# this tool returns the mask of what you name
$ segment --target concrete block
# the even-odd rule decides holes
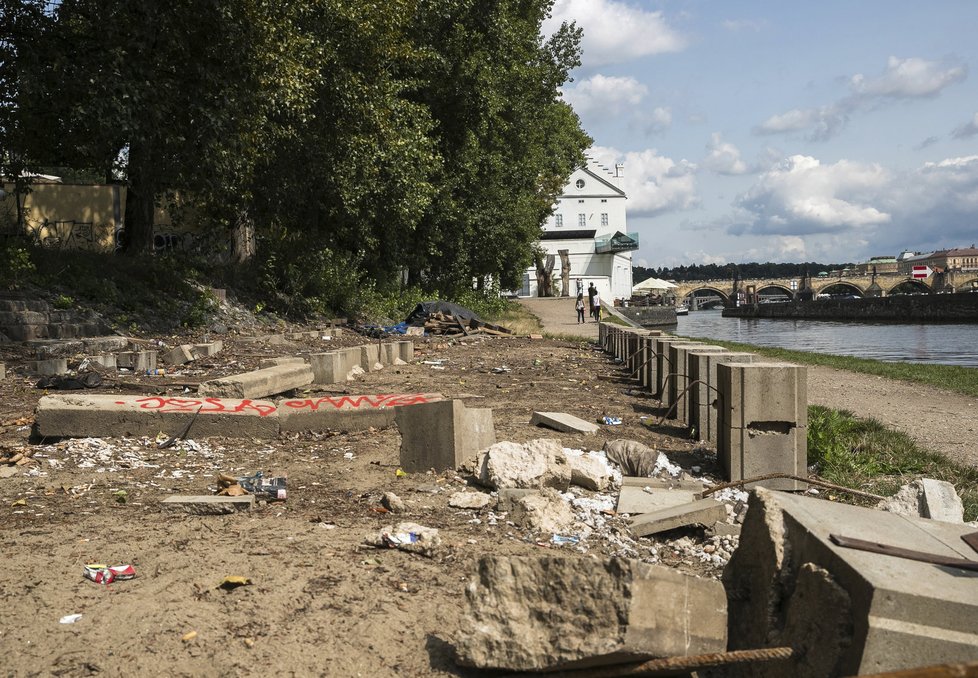
[[[233,398],[259,398],[281,393],[306,386],[313,382],[313,371],[309,365],[296,363],[277,366],[203,382],[198,387],[198,394],[202,396]]]
[[[0,380],[1,380],[5,379],[6,375],[6,371],[5,364],[6,363],[0,362]]]
[[[515,502],[525,496],[532,493],[537,493],[541,490],[538,488],[500,488],[498,491],[498,498],[496,510],[499,512],[509,512],[513,510],[515,506]]]
[[[46,376],[53,375],[59,375],[67,373],[67,359],[63,358],[48,358],[50,359],[40,360],[32,362],[32,371],[37,374]]]
[[[387,428],[394,425],[396,408],[443,401],[442,395],[437,393],[410,394],[350,395],[284,400],[278,402],[280,431],[314,431],[333,430],[356,431]]]
[[[104,354],[106,355],[88,356],[86,359],[107,369],[117,369],[117,360],[115,354]]]
[[[524,488],[535,489],[552,488],[563,492],[567,490],[573,477],[572,467],[560,441],[553,439],[536,439],[523,444],[509,441],[501,441],[490,446],[481,454],[477,464],[476,475],[482,485],[498,489],[507,488]]]
[[[605,458],[589,453],[582,454],[570,454],[566,455],[571,468],[571,484],[594,491],[604,491],[612,481],[612,470]]]
[[[641,388],[647,391],[651,390],[654,377],[654,367],[655,363],[654,354],[654,337],[659,335],[650,335],[642,338],[640,342],[640,347],[639,360],[637,368],[637,376]]]
[[[804,427],[807,422],[807,367],[781,362],[764,362],[758,360],[747,364],[718,363],[718,386],[721,396],[721,415],[736,428],[747,428],[754,422],[769,422],[773,421],[792,422]]]
[[[332,384],[345,382],[349,373],[345,354],[338,351],[318,353],[309,355],[309,363],[313,372],[315,384]]]
[[[250,510],[254,505],[255,495],[237,496],[197,495],[174,495],[162,500],[161,506],[164,510],[181,511],[193,515],[221,515]]]
[[[680,423],[690,426],[692,396],[692,392],[698,388],[701,384],[693,384],[694,379],[691,375],[691,363],[695,355],[702,353],[725,353],[726,349],[719,346],[705,344],[698,347],[691,348],[680,345],[674,345],[677,355],[676,360],[681,370],[681,375],[676,384],[676,416]],[[685,394],[681,393],[686,389]]]
[[[686,362],[686,349],[707,346],[701,342],[671,342],[668,349],[669,361],[671,370],[664,383],[665,391],[662,401],[663,405],[672,408],[670,418],[679,419],[683,416],[680,412],[681,408],[677,401],[680,393],[686,388],[688,381]],[[685,397],[682,403],[685,404]]]
[[[193,348],[194,354],[199,357],[211,357],[219,353],[223,350],[223,340],[215,340],[210,342],[193,344]]]
[[[118,367],[128,369],[137,373],[155,369],[157,368],[157,351],[153,350],[147,351],[121,352],[116,355]]]
[[[655,380],[653,394],[657,397],[665,404],[666,387],[667,377],[674,371],[669,353],[669,347],[672,343],[681,342],[689,342],[685,340],[674,336],[665,335],[654,338],[655,354]]]
[[[901,487],[896,494],[883,500],[876,506],[879,509],[913,517],[922,517],[954,523],[964,523],[964,511],[962,501],[952,483],[928,478],[921,478]]]
[[[722,362],[729,363],[750,363],[760,358],[755,354],[743,352],[701,352],[697,350],[692,353],[688,361],[690,380],[706,382],[697,385],[690,391],[690,426],[695,430],[698,439],[716,445],[719,402],[717,375],[717,365]]]
[[[359,346],[343,348],[338,351],[343,358],[342,370],[344,368],[345,379],[350,380],[355,368],[362,370],[361,364],[363,352]]]
[[[398,348],[394,343],[383,343],[379,345],[379,362],[385,366],[392,366],[398,364],[404,364],[404,362],[400,360]]]
[[[285,365],[300,365],[306,362],[302,357],[296,356],[289,356],[287,357],[277,357],[263,358],[259,360],[259,367],[263,369],[265,368],[274,367]]]
[[[414,341],[400,341],[396,342],[399,352],[400,359],[406,363],[411,363],[414,359]]]
[[[659,533],[676,528],[699,524],[709,527],[718,522],[726,521],[726,509],[723,503],[710,498],[704,498],[688,504],[668,507],[650,513],[640,514],[631,520],[630,529],[635,538]]]
[[[717,367],[720,406],[718,420],[717,459],[731,481],[772,473],[788,473],[804,477],[807,472],[807,394],[806,367],[784,363],[721,363]],[[802,483],[785,479],[761,481],[764,486],[779,489],[801,489]]]
[[[495,434],[491,409],[467,409],[461,401],[451,400],[395,408],[395,420],[401,433],[400,464],[405,471],[412,472],[426,471],[432,468],[436,470],[455,469],[462,463],[475,457],[477,453],[495,443]]]
[[[597,424],[591,423],[572,415],[559,412],[544,412],[534,411],[530,421],[530,426],[541,426],[568,433],[576,433],[593,434],[597,432],[600,428]]]
[[[219,436],[269,439],[278,437],[279,422],[276,405],[266,401],[243,399],[195,398],[151,396],[87,395],[46,395],[40,399],[36,413],[37,432],[43,437],[112,437],[155,436],[161,431],[177,433],[199,412],[188,435],[192,438]]]
[[[361,352],[360,361],[360,366],[364,372],[373,372],[384,368],[380,361],[379,344],[364,344],[359,347]]]
[[[726,598],[720,583],[694,577],[663,566],[650,565],[636,560],[517,556],[484,556],[479,560],[474,580],[466,586],[466,609],[455,641],[460,665],[521,672],[560,669],[568,670],[617,663],[636,657],[680,657],[726,650]]]
[[[960,538],[975,527],[917,518],[758,488],[752,493],[739,544],[723,574],[729,605],[729,651],[791,645],[798,651],[792,662],[753,666],[750,676],[841,676],[886,673],[939,664],[978,661],[978,603],[973,572],[902,558],[840,547],[832,543],[828,535],[834,534],[952,558],[978,560],[978,555]]]
[[[177,346],[162,354],[160,358],[163,363],[170,365],[182,365],[194,361],[196,357],[193,351],[193,347],[187,344]]]
[[[129,344],[129,339],[123,336],[109,335],[110,336],[90,337],[82,338],[83,352],[96,354],[111,353],[126,349]]]
[[[647,486],[671,489],[681,489],[701,492],[704,488],[704,484],[701,480],[689,478],[662,478],[623,476],[621,482],[621,487],[636,487],[643,488]]]
[[[702,487],[696,490],[673,488],[649,478],[643,486],[622,486],[620,490],[616,509],[618,513],[636,514],[653,513],[665,508],[690,504],[695,501],[698,493],[702,491]]]

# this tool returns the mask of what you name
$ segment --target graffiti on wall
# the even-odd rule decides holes
[[[284,401],[281,406],[293,410],[302,410],[313,411],[335,409],[339,410],[362,409],[378,409],[426,403],[442,399],[439,395],[432,394],[386,394],[382,395],[369,395],[314,398]]]
[[[248,413],[253,412],[262,417],[268,416],[277,412],[277,408],[272,404],[253,401],[249,399],[237,400],[230,400],[212,397],[202,398],[183,398],[154,396],[138,398],[133,401],[139,409],[156,411],[166,413],[197,413],[198,409],[201,414],[220,413]],[[119,405],[126,405],[126,401],[115,401]]]

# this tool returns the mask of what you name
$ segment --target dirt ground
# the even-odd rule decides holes
[[[468,676],[481,674],[455,666],[451,645],[465,608],[463,591],[478,558],[485,554],[565,554],[571,557],[618,555],[666,564],[704,577],[718,577],[724,560],[700,555],[710,536],[699,529],[655,539],[631,540],[623,517],[591,513],[592,533],[576,545],[553,545],[549,537],[514,526],[490,507],[477,512],[448,508],[448,496],[470,483],[457,473],[397,475],[400,437],[396,429],[359,432],[328,431],[284,436],[276,440],[220,439],[190,440],[160,451],[151,439],[85,439],[28,443],[29,428],[39,396],[20,348],[5,344],[0,351],[8,372],[0,387],[0,447],[32,451],[33,462],[0,474],[0,535],[5,571],[0,580],[0,676],[161,675],[225,676],[259,672],[298,676]],[[552,436],[571,448],[599,451],[605,441],[625,437],[654,446],[695,476],[716,479],[715,454],[690,442],[680,429],[646,427],[661,414],[658,403],[632,390],[620,369],[587,341],[474,338],[452,341],[418,339],[415,363],[361,376],[347,385],[302,395],[436,392],[493,410],[497,440],[523,441]],[[161,378],[119,374],[95,393],[179,395],[189,383],[255,368],[262,357],[293,355],[368,341],[356,336],[275,345],[246,343],[231,333],[224,336],[225,351]],[[288,477],[288,499],[235,515],[200,517],[161,512],[160,501],[171,494],[213,494],[216,474],[249,475],[258,470]],[[432,558],[364,546],[364,536],[406,519],[440,530],[444,545]],[[565,411],[593,422],[606,414],[621,417],[621,426],[605,426],[594,436],[562,434],[528,426],[534,409]],[[851,383],[817,376],[809,382],[814,403],[824,398],[857,411],[864,396]],[[133,564],[138,577],[104,586],[82,578],[85,564]],[[404,514],[381,513],[382,493],[395,492],[407,505]],[[217,586],[227,575],[246,576],[252,583],[227,592]],[[580,490],[582,500],[614,501]],[[899,400],[887,399],[897,418],[903,410]],[[70,614],[82,614],[74,624],[58,623]]]

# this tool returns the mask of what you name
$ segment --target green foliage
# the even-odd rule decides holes
[[[36,268],[29,249],[26,245],[10,241],[0,243],[0,287],[5,287],[9,289],[14,289],[21,285],[27,278],[35,272]]]
[[[652,277],[670,280],[689,281],[727,279],[780,278],[800,277],[806,275],[815,276],[822,272],[827,272],[850,267],[854,264],[823,264],[815,262],[794,263],[751,262],[735,264],[701,264],[681,265],[676,267],[646,268],[637,266],[633,268],[633,283],[635,284]]]
[[[52,300],[52,304],[55,308],[62,309],[69,309],[75,304],[75,300],[71,296],[64,294],[59,294]]]
[[[820,476],[833,483],[884,495],[891,494],[901,486],[918,477],[928,477],[948,481],[955,485],[965,505],[965,520],[972,520],[978,517],[978,469],[964,467],[952,462],[942,455],[922,449],[906,434],[888,429],[877,420],[856,418],[850,411],[832,409],[820,406],[809,406],[808,437],[808,460]]]

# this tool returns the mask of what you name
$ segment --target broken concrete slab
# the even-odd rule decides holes
[[[277,357],[261,358],[259,361],[259,367],[262,369],[270,367],[275,367],[285,365],[289,365],[302,364],[306,362],[301,356],[287,356],[285,357]]]
[[[597,424],[591,423],[570,414],[559,412],[546,412],[534,411],[530,421],[530,426],[541,426],[562,432],[592,434],[597,432],[600,428]]]
[[[223,350],[223,340],[215,340],[209,342],[193,344],[192,349],[196,357],[211,357],[219,353]]]
[[[488,494],[482,492],[470,491],[461,491],[455,493],[449,498],[448,505],[453,508],[477,510],[487,507],[491,503],[492,499]]]
[[[193,351],[193,347],[188,344],[182,344],[171,349],[160,356],[160,360],[164,363],[170,365],[182,365],[194,361],[196,357]]]
[[[636,560],[547,557],[485,556],[479,560],[474,580],[466,588],[467,609],[455,641],[459,664],[486,669],[504,669],[512,671],[539,671],[558,668],[571,669],[652,657],[685,656],[723,651],[726,647],[726,598],[720,583],[687,575],[666,567],[646,564]]]
[[[250,510],[254,505],[255,495],[237,496],[197,495],[172,495],[161,502],[162,509],[180,511],[194,515],[218,515],[229,514],[241,511]]]
[[[560,491],[567,491],[571,480],[572,470],[560,441],[552,439],[539,439],[523,444],[505,441],[494,444],[485,451],[477,471],[477,476],[482,484],[499,489],[504,488],[518,488],[539,489],[551,487]]]
[[[645,479],[645,486],[621,486],[616,510],[618,513],[637,514],[652,513],[667,508],[676,506],[687,505],[695,501],[702,488],[694,490],[669,487],[667,483],[657,482],[653,479]]]
[[[575,531],[576,516],[570,504],[562,498],[559,492],[552,488],[546,488],[514,499],[509,518],[523,528],[546,534],[562,534]]]
[[[496,510],[500,512],[508,512],[512,511],[517,500],[530,494],[539,492],[541,490],[534,488],[499,488]]]
[[[643,488],[647,486],[660,487],[689,490],[696,492],[701,492],[704,488],[704,484],[702,480],[681,477],[677,478],[658,478],[627,476],[622,476],[621,483],[621,487],[636,487]]]
[[[975,530],[971,526],[928,520],[759,488],[753,490],[739,545],[722,578],[728,592],[730,651],[790,645],[798,651],[791,663],[769,668],[756,666],[749,676],[796,676],[861,675],[890,672],[932,664],[978,660],[978,605],[974,572],[837,546],[829,539],[832,534],[948,557],[978,562],[978,556],[960,537]]]
[[[397,408],[425,404],[444,400],[440,393],[415,393],[410,394],[344,395],[282,400],[278,404],[280,430],[284,432],[337,430],[352,431],[362,431],[371,428],[382,429],[394,426]]]
[[[630,529],[634,536],[639,537],[655,534],[676,528],[694,525],[712,526],[718,522],[725,521],[727,515],[725,505],[713,499],[705,498],[687,504],[669,507],[650,513],[640,514],[631,520]]]
[[[39,435],[46,437],[100,437],[155,436],[161,431],[178,432],[196,416],[189,435],[193,437],[209,437],[213,436],[267,438],[277,437],[279,432],[277,407],[272,402],[248,399],[190,398],[156,396],[73,395],[50,395],[40,398],[36,412],[36,423]]]
[[[565,453],[571,468],[571,484],[594,491],[604,491],[612,481],[612,471],[604,457],[589,453],[579,454]]]
[[[153,350],[147,350],[145,351],[129,351],[121,352],[116,355],[117,363],[118,367],[130,370],[137,373],[157,369],[157,351]]]
[[[260,398],[289,391],[309,385],[313,382],[313,371],[309,365],[295,363],[260,369],[255,371],[202,382],[198,387],[198,394],[202,396],[230,398]]]
[[[395,421],[401,433],[400,464],[405,471],[412,472],[435,470],[455,469],[482,450],[495,444],[495,432],[491,408],[466,408],[462,402],[457,400],[447,400],[395,408]]]
[[[31,364],[31,371],[36,374],[47,376],[61,375],[67,373],[67,359],[63,358],[49,358],[49,359],[34,361]]]
[[[926,478],[922,478],[903,486],[895,495],[880,502],[876,507],[882,510],[912,517],[922,517],[954,523],[963,523],[963,504],[953,485],[945,481]]]

